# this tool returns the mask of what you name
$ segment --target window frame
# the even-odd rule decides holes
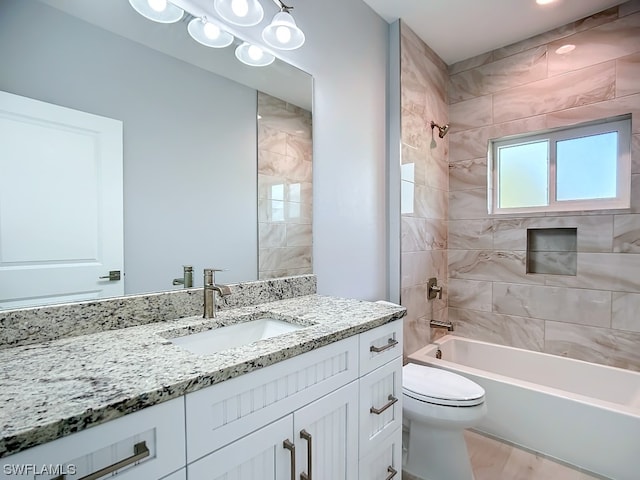
[[[509,136],[490,140],[488,148],[488,214],[510,214],[556,212],[587,210],[597,210],[626,209],[630,208],[631,178],[631,114],[619,116],[563,127],[525,134]],[[556,196],[557,181],[556,174],[556,142],[614,132],[618,132],[618,148],[616,190],[616,197],[610,198],[597,198],[557,201]],[[548,140],[547,169],[547,204],[540,206],[500,208],[498,203],[500,191],[499,184],[499,161],[498,154],[499,148],[529,143],[539,142]]]

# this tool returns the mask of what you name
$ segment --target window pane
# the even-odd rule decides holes
[[[502,147],[498,148],[498,176],[499,196],[498,203],[500,208],[512,208],[548,205],[548,140],[538,142]]]
[[[617,169],[617,132],[607,133],[560,141],[557,142],[557,201],[603,198],[615,198],[617,193],[616,189]]]

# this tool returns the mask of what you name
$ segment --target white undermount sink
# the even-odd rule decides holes
[[[271,318],[262,318],[248,321],[171,339],[171,343],[178,345],[193,353],[200,354],[209,354],[252,343],[256,341],[270,338],[305,328],[305,326],[290,323],[282,320]]]

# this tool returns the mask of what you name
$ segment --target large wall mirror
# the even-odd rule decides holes
[[[220,51],[197,44],[187,33],[188,16],[174,25],[155,24],[137,14],[125,0],[1,0],[0,5],[0,91],[121,123],[123,236],[123,266],[100,265],[106,278],[111,270],[121,269],[125,295],[177,289],[172,280],[183,277],[183,265],[192,265],[194,286],[202,285],[202,268],[210,267],[225,269],[215,279],[223,284],[311,272],[311,127],[312,77],[278,59],[270,67],[248,67],[235,60],[232,47]],[[19,248],[40,242],[49,247],[58,240],[50,200],[76,190],[80,183],[54,164],[46,168],[24,167],[21,174],[36,180],[17,182],[0,192],[0,309],[65,302],[100,297],[90,289],[60,298],[44,293],[43,285],[57,282],[43,273],[28,278],[21,274],[31,270],[28,259],[15,273],[20,254],[2,256],[2,246],[14,242]],[[88,208],[78,208],[71,194],[66,219],[89,232],[96,230]],[[23,218],[13,210],[28,196],[35,214],[17,230],[8,230]],[[3,302],[17,284],[26,293],[22,304]],[[97,232],[96,250],[100,249],[106,232]],[[188,3],[205,8],[206,1],[192,0]],[[9,161],[0,164],[5,176]],[[85,263],[93,262],[92,254],[88,254]],[[0,121],[9,115],[0,111]]]

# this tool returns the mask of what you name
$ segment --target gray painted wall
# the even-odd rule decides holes
[[[307,41],[299,50],[284,53],[282,57],[314,76],[313,140],[314,156],[314,272],[318,275],[318,293],[371,300],[387,298],[388,269],[387,260],[386,208],[387,200],[385,175],[386,163],[386,124],[387,68],[389,25],[360,0],[338,0],[312,1],[296,0],[293,13],[298,24],[305,33]]]

